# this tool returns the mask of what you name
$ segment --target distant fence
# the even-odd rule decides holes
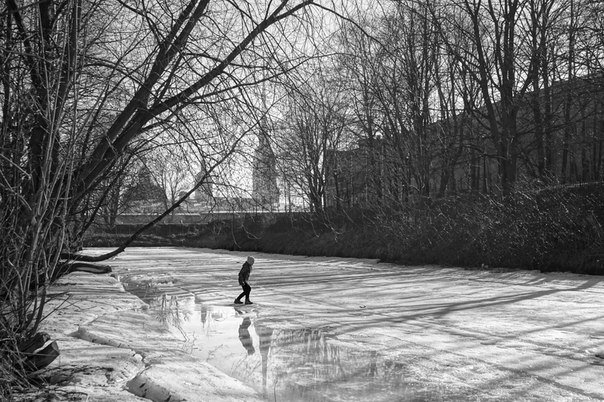
[[[267,213],[259,212],[255,213],[245,212],[202,212],[198,213],[179,213],[165,217],[160,224],[202,224],[220,220],[235,219],[240,219],[250,215],[263,215]],[[129,214],[121,214],[116,219],[116,224],[120,225],[125,224],[144,224],[149,222],[156,218],[159,214],[141,214],[131,213]]]

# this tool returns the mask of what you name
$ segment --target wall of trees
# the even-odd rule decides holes
[[[334,40],[330,61],[303,83],[322,92],[306,90],[303,105],[290,104],[290,115],[307,114],[305,127],[289,125],[290,138],[307,138],[308,126],[319,127],[326,101],[330,102],[331,122],[342,122],[338,132],[325,126],[315,134],[325,145],[316,159],[323,168],[301,167],[300,171],[316,181],[322,179],[321,204],[314,206],[368,202],[374,204],[407,202],[418,197],[437,197],[466,193],[506,194],[518,187],[540,188],[555,185],[602,180],[604,131],[604,39],[601,15],[604,7],[601,3],[581,0],[413,1],[398,0],[387,4],[380,15],[361,16],[352,23],[344,23]]]

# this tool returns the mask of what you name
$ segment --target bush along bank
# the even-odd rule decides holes
[[[564,191],[517,192],[507,197],[471,196],[455,197],[389,208],[368,210],[329,210],[319,214],[303,213],[264,215],[248,215],[242,218],[212,222],[205,225],[159,225],[136,241],[133,245],[146,246],[171,245],[287,254],[369,258],[405,264],[433,264],[471,267],[482,266],[573,272],[587,274],[604,275],[604,236],[602,228],[604,221],[603,194],[593,191],[565,189]],[[85,244],[89,246],[114,246],[127,237],[129,230],[122,229],[122,234],[97,233],[87,238]]]

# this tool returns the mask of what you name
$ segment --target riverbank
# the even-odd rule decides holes
[[[604,275],[604,211],[601,200],[604,196],[604,185],[564,188],[556,191],[528,192],[518,191],[506,197],[471,195],[441,199],[390,209],[365,210],[359,209],[327,210],[320,213],[295,212],[291,213],[234,214],[230,217],[193,223],[189,220],[177,224],[178,216],[173,217],[174,223],[158,224],[143,231],[130,245],[151,247],[164,246],[191,247],[298,255],[377,259],[381,261],[410,265],[422,265],[429,264],[460,267],[499,267],[538,270],[542,272],[569,272],[581,274]],[[131,241],[130,236],[139,231],[148,220],[148,216],[142,216],[139,223],[121,224],[89,231],[83,240],[86,247],[116,247]]]
[[[183,339],[150,316],[147,304],[125,290],[120,282],[110,275],[95,275],[83,273],[72,273],[60,279],[50,290],[51,299],[48,304],[46,312],[50,314],[43,323],[41,330],[47,333],[58,342],[61,354],[43,373],[44,390],[19,396],[19,400],[36,401],[96,401],[103,402],[126,401],[194,401],[198,400],[217,401],[252,401],[260,399],[253,389],[219,371],[205,362],[195,358],[182,349]]]

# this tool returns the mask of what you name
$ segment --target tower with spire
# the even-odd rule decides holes
[[[261,118],[259,123],[258,142],[254,155],[253,172],[253,186],[252,197],[255,204],[265,210],[271,211],[279,204],[279,189],[277,185],[277,181],[276,158],[270,143],[268,109],[267,102],[266,81],[263,81],[260,95],[261,99],[263,116]]]
[[[253,173],[253,188],[252,197],[256,204],[267,210],[273,210],[279,201],[279,189],[277,185],[277,181],[276,158],[269,141],[267,129],[266,119],[263,119],[258,136],[258,145],[255,150],[254,156]]]
[[[206,205],[211,203],[213,199],[212,182],[210,176],[204,178],[204,174],[206,176],[207,168],[205,161],[202,158],[200,171],[195,177],[195,182],[197,183],[203,179],[204,183],[195,191],[194,197],[195,201]]]

